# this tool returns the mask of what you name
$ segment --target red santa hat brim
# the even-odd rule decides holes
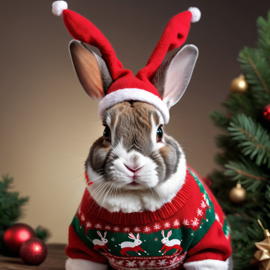
[[[159,97],[151,93],[144,90],[145,89],[131,88],[126,88],[124,89],[120,89],[107,95],[99,102],[98,107],[98,113],[100,117],[102,117],[105,110],[110,107],[118,103],[125,101],[129,101],[131,100],[145,102],[152,105],[158,109],[158,110],[161,114],[164,120],[164,124],[168,124],[170,116],[168,107],[166,105]]]

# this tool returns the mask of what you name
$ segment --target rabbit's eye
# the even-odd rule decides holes
[[[108,126],[106,126],[104,130],[103,135],[104,139],[108,141],[111,141],[111,132]]]
[[[163,136],[163,131],[161,126],[160,126],[157,131],[157,142],[160,142],[162,140]]]

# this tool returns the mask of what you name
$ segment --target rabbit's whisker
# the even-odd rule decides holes
[[[100,198],[103,197],[101,204],[102,206],[105,199],[106,199],[107,195],[111,189],[114,183],[112,185],[111,182],[107,182],[106,188],[105,186],[104,189],[102,193],[103,194],[99,194],[103,196],[100,196]]]
[[[96,197],[100,190],[101,190],[108,184],[105,182],[100,185],[99,183],[98,183],[96,188],[91,192],[91,195],[94,199]],[[105,179],[100,179],[100,181],[104,180]]]
[[[81,172],[75,176],[70,180],[66,183],[65,182],[64,186],[68,185],[68,184],[82,176],[82,175],[85,173]]]
[[[70,205],[70,207],[71,207],[74,201],[80,192],[84,189],[86,189],[84,188],[88,185],[83,185],[79,190],[73,199]]]
[[[106,176],[105,175],[104,173],[103,175],[99,175],[101,176],[95,178],[94,180],[90,179],[91,182],[95,182],[96,181],[102,177]]]
[[[101,194],[99,194],[99,198],[97,199],[98,201],[100,197],[100,200],[103,196],[103,199],[100,204],[101,205],[103,205],[104,199],[106,199],[106,195],[110,190],[112,187],[112,185],[109,186],[109,188],[107,188],[107,185],[111,183],[109,182],[107,182],[106,186],[104,188],[101,192]],[[99,212],[101,210],[101,206],[100,208]]]
[[[80,164],[84,164],[86,162],[84,160],[82,161],[71,164],[72,166]]]
[[[93,203],[89,206],[88,213],[92,207],[96,202],[97,205],[96,201],[95,196],[96,198],[96,194],[98,194],[102,189],[103,191],[103,188],[109,183],[107,182],[103,183],[101,184],[103,185],[98,185],[93,191],[91,195],[92,199],[93,197]]]

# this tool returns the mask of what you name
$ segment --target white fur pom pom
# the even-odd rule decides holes
[[[190,11],[192,13],[192,17],[191,22],[198,22],[200,20],[201,16],[201,11],[196,7],[191,7],[187,10]]]
[[[54,3],[53,1],[52,8],[52,13],[57,16],[61,16],[63,12],[63,10],[67,9],[68,7],[68,6],[67,2],[63,1],[55,1]]]

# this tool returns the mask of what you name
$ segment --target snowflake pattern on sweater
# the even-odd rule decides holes
[[[72,258],[79,258],[104,263],[108,260],[111,266],[116,270],[139,269],[168,269],[172,270],[181,269],[185,261],[194,261],[204,259],[212,259],[225,260],[229,257],[231,252],[230,243],[230,235],[229,228],[222,212],[214,197],[193,171],[188,169],[186,181],[182,188],[172,202],[166,204],[160,209],[154,212],[130,213],[132,214],[118,213],[110,213],[104,209],[96,208],[93,207],[93,211],[89,211],[89,205],[93,205],[93,200],[87,190],[86,190],[80,206],[70,226],[69,243],[66,250],[67,255]],[[220,241],[224,241],[222,245],[218,244]],[[205,249],[205,253],[201,252]]]

